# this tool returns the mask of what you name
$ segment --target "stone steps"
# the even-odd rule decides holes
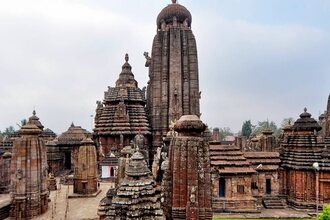
[[[5,218],[9,217],[10,210],[11,206],[10,208],[11,205],[10,202],[5,202],[7,203],[2,203],[0,209],[0,219],[7,219]]]
[[[265,208],[270,209],[284,209],[285,207],[285,206],[280,198],[275,196],[272,196],[268,197],[264,197],[263,199],[263,203],[265,207]]]

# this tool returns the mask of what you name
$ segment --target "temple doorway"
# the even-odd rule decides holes
[[[69,152],[65,152],[65,162],[64,166],[65,164],[65,169],[71,169],[71,153]]]
[[[266,179],[266,194],[271,194],[271,179]]]
[[[220,176],[219,183],[219,197],[225,197],[225,178],[221,177]]]

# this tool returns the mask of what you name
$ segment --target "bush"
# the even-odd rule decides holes
[[[318,219],[319,220],[330,220],[330,205],[328,204],[329,205],[324,205],[323,208],[323,210],[321,214]]]

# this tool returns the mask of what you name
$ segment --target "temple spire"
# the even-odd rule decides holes
[[[172,4],[176,4],[177,1],[176,0],[172,0]]]
[[[129,60],[129,56],[126,52],[125,57],[125,61],[128,62]]]

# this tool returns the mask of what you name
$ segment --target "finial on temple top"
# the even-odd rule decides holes
[[[172,3],[175,4],[176,4],[177,1],[176,0],[172,0]]]
[[[304,111],[305,112],[307,112],[307,108],[305,106]]]
[[[128,62],[129,58],[129,56],[126,52],[125,57],[125,61]]]

